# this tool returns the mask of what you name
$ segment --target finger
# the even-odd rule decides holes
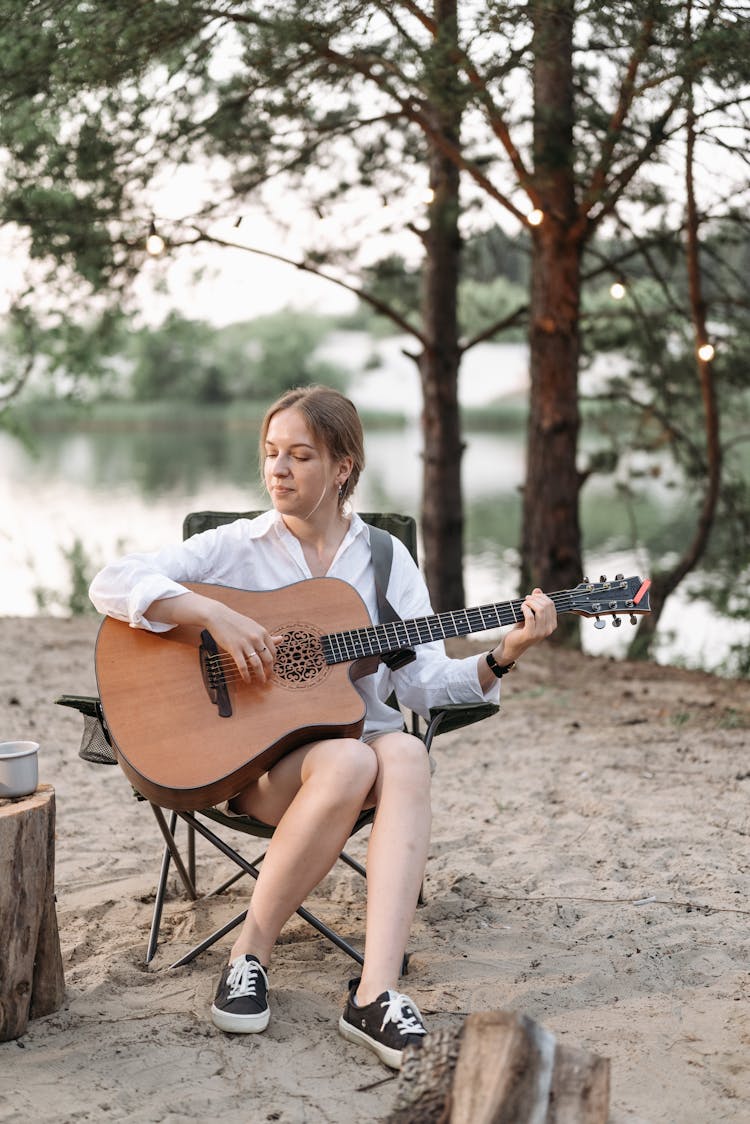
[[[277,655],[277,646],[283,642],[284,638],[283,634],[265,634],[262,641],[263,646],[265,647],[270,655],[272,663]]]
[[[246,682],[251,682],[251,672],[244,654],[241,650],[233,656],[241,678]]]
[[[557,626],[557,611],[553,601],[539,589],[535,589],[528,599],[533,609],[538,627],[538,631],[544,635],[549,635]]]

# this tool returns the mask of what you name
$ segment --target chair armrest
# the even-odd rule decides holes
[[[437,733],[444,733],[461,728],[490,717],[499,712],[499,704],[486,702],[473,704],[449,705],[430,709],[430,724],[441,716]]]
[[[65,694],[58,697],[54,700],[56,704],[72,708],[77,710],[85,715],[96,718],[100,718],[99,698],[94,696],[74,695],[69,695]]]

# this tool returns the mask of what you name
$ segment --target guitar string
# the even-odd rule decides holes
[[[413,643],[424,643],[443,638],[431,634],[426,638],[420,634],[420,626],[432,629],[431,621],[439,622],[444,635],[448,636],[441,622],[449,617],[456,628],[454,617],[463,616],[468,620],[479,617],[480,628],[471,628],[470,633],[476,633],[513,623],[518,619],[515,615],[515,605],[522,606],[523,598],[514,601],[494,603],[467,609],[456,610],[421,618],[370,626],[324,635],[321,640],[343,637],[363,643],[363,636],[370,636],[374,633],[378,642],[378,651],[363,651],[350,655],[346,647],[341,662],[369,655],[381,654],[390,649],[380,647],[384,643],[391,643],[387,631],[390,626],[396,634],[394,638],[396,648]],[[211,671],[221,674],[223,682],[234,682],[242,678],[233,656],[223,651],[215,654],[205,653],[205,659]],[[551,594],[550,598],[557,607],[569,598],[573,591],[567,590]],[[624,611],[623,607],[601,610],[601,616]],[[487,624],[483,618],[488,614],[494,614],[498,619],[497,623]],[[409,638],[408,629],[410,625],[418,632],[415,639]],[[503,611],[507,616],[508,610],[514,613],[506,621],[499,620]],[[401,639],[398,635],[399,627],[405,634]],[[339,647],[349,642],[337,641]],[[460,631],[450,635],[462,635]]]

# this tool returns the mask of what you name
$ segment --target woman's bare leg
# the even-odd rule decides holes
[[[371,743],[378,759],[378,773],[373,792],[377,808],[367,854],[367,912],[365,962],[356,998],[360,1004],[369,1004],[386,989],[396,987],[425,869],[429,845],[431,822],[429,759],[423,743],[409,733],[399,732],[382,735]]]
[[[267,823],[277,825],[262,864],[245,921],[231,950],[230,959],[251,952],[267,967],[276,940],[283,925],[332,867],[345,844],[370,790],[375,786],[378,767],[376,752],[365,743],[350,738],[318,742],[289,754],[262,777],[231,802],[234,811],[247,813]]]

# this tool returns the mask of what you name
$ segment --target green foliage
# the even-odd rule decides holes
[[[126,343],[126,321],[119,310],[105,307],[99,314],[93,313],[87,321],[76,321],[60,315],[48,315],[43,322],[27,307],[15,306],[0,329],[0,353],[3,357],[0,372],[0,426],[7,429],[15,424],[9,407],[23,396],[27,402],[30,397],[49,394],[50,382],[58,397],[88,398],[94,385],[99,396],[117,385],[119,360]]]
[[[486,330],[489,325],[510,317],[520,309],[525,308],[528,297],[527,290],[502,275],[487,283],[468,279],[462,282],[459,289],[459,317],[462,335],[471,338]],[[503,340],[516,340],[525,338],[526,328],[523,318],[516,327],[502,331]]]
[[[131,347],[134,363],[131,388],[135,397],[142,400],[183,399],[206,403],[225,403],[230,396],[230,380],[241,366],[241,354],[220,346],[220,336],[212,326],[200,321],[190,321],[173,311],[158,329],[144,328],[135,335]]]
[[[189,320],[172,312],[159,328],[143,328],[135,335],[130,349],[133,360],[133,394],[141,400],[179,399],[210,404],[241,400],[267,401],[291,386],[323,382],[333,385],[343,385],[343,376],[339,369],[315,359],[315,351],[329,325],[324,318],[284,312],[219,329],[203,322]]]
[[[61,611],[70,617],[96,613],[88,595],[88,589],[96,571],[100,568],[88,554],[81,539],[76,537],[69,548],[61,548],[61,552],[68,568],[68,590],[66,594],[41,586],[35,587],[34,592],[37,607],[40,612]]]
[[[463,278],[480,283],[491,283],[501,276],[526,291],[530,280],[530,248],[528,235],[524,232],[513,238],[499,226],[494,226],[468,240],[463,249]]]

